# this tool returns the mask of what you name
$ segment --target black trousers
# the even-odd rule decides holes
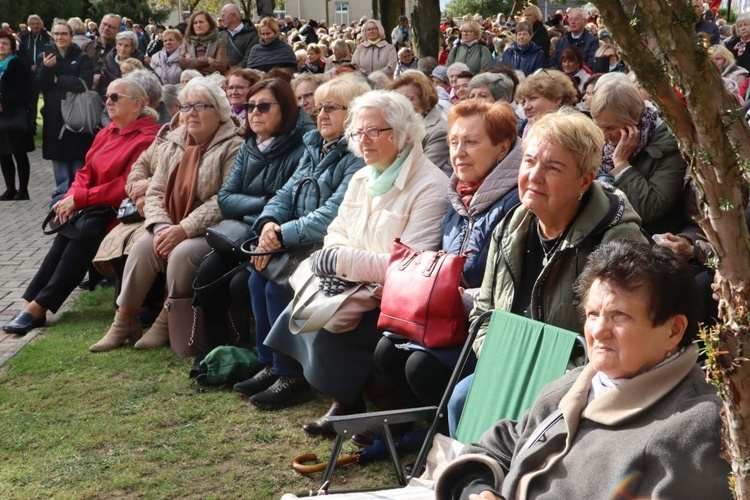
[[[0,155],[0,166],[7,190],[11,191],[15,191],[15,176],[16,170],[18,171],[19,185],[18,190],[28,190],[30,174],[30,165],[27,153],[23,152],[14,154]],[[13,159],[15,157],[15,165]]]
[[[74,241],[57,234],[38,271],[29,284],[23,296],[26,301],[35,301],[46,309],[55,313],[84,277],[95,255],[104,236],[85,240]]]
[[[206,345],[209,350],[222,345],[239,345],[246,346],[253,345],[253,341],[250,335],[250,320],[252,313],[248,280],[250,271],[243,267],[231,276],[216,284],[207,288],[196,292],[197,301],[203,312]],[[240,260],[233,260],[220,255],[215,252],[211,252],[205,257],[196,274],[196,285],[202,285],[210,283],[219,278],[240,264]]]

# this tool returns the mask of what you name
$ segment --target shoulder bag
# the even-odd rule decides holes
[[[22,107],[19,107],[0,113],[0,132],[27,132],[29,124],[28,121],[28,115],[26,109]]]
[[[107,229],[115,214],[113,208],[107,205],[94,205],[96,206],[87,207],[79,211],[62,224],[56,218],[55,212],[51,210],[43,221],[42,226],[43,233],[47,235],[54,235],[59,234],[73,241],[101,238],[107,233]]]
[[[85,133],[94,135],[99,127],[103,106],[101,97],[98,92],[94,90],[90,90],[83,80],[79,78],[86,91],[79,93],[67,91],[65,99],[61,100],[61,106],[62,116],[64,124],[59,134],[61,140],[66,130],[76,133]]]
[[[463,343],[467,336],[467,322],[459,289],[463,269],[466,259],[465,255],[458,256],[441,251],[425,251],[413,249],[395,239],[383,289],[378,327],[414,341],[426,347],[435,348],[455,346]]]

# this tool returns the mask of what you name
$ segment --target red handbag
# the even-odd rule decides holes
[[[441,251],[425,251],[412,249],[397,238],[394,242],[382,294],[381,311],[378,322],[378,328],[412,340],[426,347],[437,348],[454,346],[463,343],[467,336],[467,323],[459,289],[462,272],[466,259],[465,255],[458,256]]]

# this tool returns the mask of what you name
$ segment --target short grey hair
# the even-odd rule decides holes
[[[202,77],[202,75],[198,70],[192,69],[186,69],[182,71],[180,77],[181,81],[183,76],[188,76],[192,79],[193,78]]]
[[[219,114],[222,123],[231,121],[231,109],[225,91],[211,79],[206,77],[195,77],[188,82],[179,92],[178,97],[181,103],[187,101],[189,95],[193,95],[198,94],[209,102],[205,103],[213,105]]]
[[[410,101],[402,95],[394,91],[382,90],[373,90],[354,99],[350,106],[350,112],[346,122],[346,134],[348,138],[356,129],[356,123],[359,113],[366,108],[374,108],[379,110],[384,120],[392,130],[394,141],[400,152],[406,147],[421,142],[425,134],[425,127],[423,118],[416,114]],[[357,156],[361,157],[362,155],[356,142],[349,140],[348,148]]]
[[[152,71],[141,69],[132,72],[123,77],[127,80],[133,80],[139,83],[145,90],[149,99],[149,104],[156,108],[162,99],[162,89],[161,84],[157,76]]]
[[[590,109],[592,116],[595,117],[605,110],[613,111],[626,122],[632,125],[636,124],[645,110],[645,104],[638,90],[626,74],[619,72],[603,74],[597,81],[594,90],[594,94],[591,100]]]
[[[464,63],[460,62],[455,62],[447,67],[447,74],[450,78],[450,76],[453,72],[457,75],[463,72],[467,71],[471,71],[468,65]]]
[[[137,36],[134,32],[130,31],[123,31],[118,33],[115,37],[116,42],[121,40],[126,39],[130,40],[133,51],[134,53],[138,48],[138,40]]]
[[[40,16],[35,14],[32,14],[28,16],[27,20],[27,24],[31,22],[30,21],[34,20],[38,20],[38,21],[43,23],[43,22]]]
[[[495,101],[502,100],[509,103],[513,103],[513,83],[507,76],[500,73],[480,73],[472,78],[469,84],[469,91],[482,86],[487,86]]]
[[[167,107],[171,106],[174,102],[178,100],[178,94],[180,90],[179,85],[170,84],[162,85],[162,89],[161,91],[162,95],[161,100]]]
[[[739,24],[740,22],[745,23],[750,23],[750,12],[746,12],[739,15],[736,19],[734,24],[735,26]]]

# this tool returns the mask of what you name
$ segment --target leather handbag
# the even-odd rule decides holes
[[[170,297],[165,302],[164,306],[168,313],[169,340],[172,351],[180,356],[204,354],[206,350],[206,345],[203,326],[204,326],[201,308],[193,305],[193,298],[174,298]]]
[[[96,206],[87,207],[79,211],[62,224],[57,220],[55,212],[51,210],[43,221],[42,226],[43,233],[47,235],[54,235],[59,234],[71,240],[78,241],[98,238],[102,238],[107,233],[107,229],[115,214],[113,208],[107,205],[94,205]]]
[[[208,244],[220,255],[230,257],[234,260],[239,260],[244,259],[244,254],[241,248],[243,243],[253,238],[255,234],[251,226],[245,222],[233,219],[224,219],[219,224],[209,227],[206,231],[206,239]]]
[[[260,271],[256,271],[270,281],[272,281],[285,288],[289,288],[289,278],[299,265],[317,249],[321,247],[318,245],[310,245],[299,248],[292,249],[282,248],[276,250],[263,252],[257,251],[258,238],[254,238],[243,243],[241,249],[249,259],[256,256],[272,256],[264,269]]]
[[[27,110],[21,106],[20,108],[16,108],[0,113],[0,132],[27,132],[29,127]]]
[[[463,343],[467,336],[467,322],[459,289],[463,268],[466,261],[466,255],[459,256],[440,251],[425,251],[413,249],[396,239],[394,243],[382,293],[381,312],[378,322],[378,328],[412,340],[426,347],[433,348],[449,347]]]
[[[129,223],[135,223],[144,221],[145,219],[138,210],[137,205],[130,197],[126,197],[121,203],[117,211],[117,218],[120,222],[128,224]]]

